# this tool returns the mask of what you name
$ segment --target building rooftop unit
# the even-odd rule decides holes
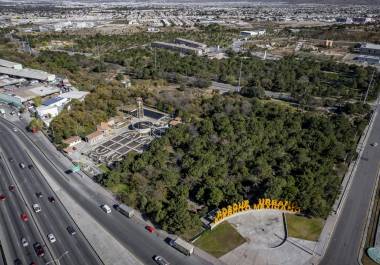
[[[22,69],[22,64],[18,63],[5,60],[1,59],[0,60],[0,66],[3,67],[11,68],[19,70]]]
[[[53,81],[55,80],[55,76],[54,74],[50,74],[46,72],[39,70],[31,69],[27,68],[23,69],[16,69],[5,67],[0,67],[0,74],[4,74],[12,76],[20,77],[29,79],[33,79],[43,81]]]

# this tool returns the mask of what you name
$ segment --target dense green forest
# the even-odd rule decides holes
[[[182,233],[186,230],[200,225],[198,215],[189,211],[188,199],[208,207],[202,212],[247,198],[257,199],[263,196],[285,199],[297,202],[306,214],[326,217],[338,193],[341,177],[349,160],[355,156],[355,144],[367,121],[361,117],[349,118],[345,115],[328,115],[312,112],[305,112],[278,104],[243,97],[236,95],[228,96],[218,96],[202,101],[200,119],[194,122],[171,128],[165,136],[152,142],[148,150],[142,154],[131,153],[110,172],[97,178],[100,183],[117,192],[122,201],[141,210],[150,218],[169,232]]]
[[[230,58],[219,60],[215,59],[211,60],[205,57],[191,56],[184,56],[163,50],[133,49],[127,51],[111,53],[104,57],[105,61],[119,64],[125,66],[127,73],[131,74],[138,78],[148,79],[165,77],[165,73],[173,73],[204,78],[236,85],[238,84],[240,66],[242,61],[242,69],[241,82],[242,86],[254,83],[256,87],[271,91],[290,92],[296,98],[307,98],[311,96],[326,97],[334,97],[344,99],[359,99],[363,97],[368,87],[373,69],[339,63],[332,60],[320,60],[310,57],[299,58],[295,57],[286,57],[279,61],[264,61],[248,56],[230,53]],[[380,88],[380,82],[376,82],[370,91],[369,98],[374,99]],[[156,55],[156,64],[154,59]]]

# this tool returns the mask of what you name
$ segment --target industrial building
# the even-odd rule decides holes
[[[354,60],[356,60],[360,62],[369,64],[370,65],[380,65],[380,57],[367,55],[359,55],[359,56],[354,58]]]
[[[36,108],[36,110],[37,116],[47,125],[49,125],[52,118],[56,117],[59,113],[59,110],[57,106],[47,106],[43,105]]]
[[[204,50],[208,47],[207,46],[206,44],[197,42],[190,40],[180,38],[176,38],[175,41],[176,44],[184,45],[190,47],[199,49]]]
[[[203,55],[203,51],[201,49],[190,47],[183,45],[176,44],[163,42],[152,42],[151,47],[156,48],[168,49],[169,50],[175,51],[186,54],[194,54],[199,56]]]
[[[16,98],[22,102],[25,102],[39,96],[42,97],[48,96],[60,92],[60,90],[58,87],[46,85],[44,84],[37,84],[35,85],[22,86],[18,87],[14,86],[9,86],[5,87],[0,90],[2,94],[5,94],[10,96]]]
[[[242,31],[240,32],[240,36],[246,38],[258,36],[264,35],[266,32],[266,30],[255,30],[253,31]]]
[[[60,108],[64,106],[64,105],[68,103],[69,99],[61,97],[57,96],[59,97],[54,97],[46,100],[41,104],[44,106],[54,106]]]
[[[359,51],[361,54],[365,54],[372,55],[380,56],[380,46],[379,44],[367,43],[362,43],[360,46]]]
[[[21,69],[15,69],[13,68],[0,66],[0,74],[8,75],[9,76],[23,78],[50,82],[54,81],[56,77],[54,74],[50,74],[46,72],[39,70],[31,69],[27,68]]]
[[[85,100],[83,99],[91,92],[85,91],[68,91],[70,92],[66,92],[59,95],[59,97],[63,98],[67,98],[69,100],[73,100],[73,99],[81,101]]]
[[[22,64],[17,63],[1,59],[0,60],[0,66],[3,67],[12,68],[17,70],[21,70],[23,68],[22,65]]]

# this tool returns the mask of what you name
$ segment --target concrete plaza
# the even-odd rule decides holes
[[[247,242],[221,257],[220,260],[225,263],[231,265],[254,265],[258,264],[263,265],[300,265],[305,264],[311,259],[316,242],[297,239],[289,237],[285,240],[286,235],[282,212],[277,210],[259,210],[255,211],[250,211],[244,214],[235,216],[228,220],[247,241]]]

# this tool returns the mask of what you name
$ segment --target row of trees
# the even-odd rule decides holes
[[[115,169],[97,178],[99,182],[109,188],[118,187],[118,194],[124,202],[140,209],[154,221],[170,232],[180,233],[200,225],[198,215],[189,211],[189,200],[206,206],[205,211],[247,198],[257,199],[264,196],[295,201],[307,214],[326,217],[338,193],[341,178],[348,161],[355,156],[355,144],[368,119],[356,118],[349,119],[344,115],[333,115],[329,116],[318,113],[304,112],[272,103],[264,103],[256,99],[249,99],[236,95],[224,96],[216,96],[200,104],[200,119],[194,122],[171,128],[165,136],[152,142],[148,150],[142,154],[129,153],[124,161],[116,165]]]

